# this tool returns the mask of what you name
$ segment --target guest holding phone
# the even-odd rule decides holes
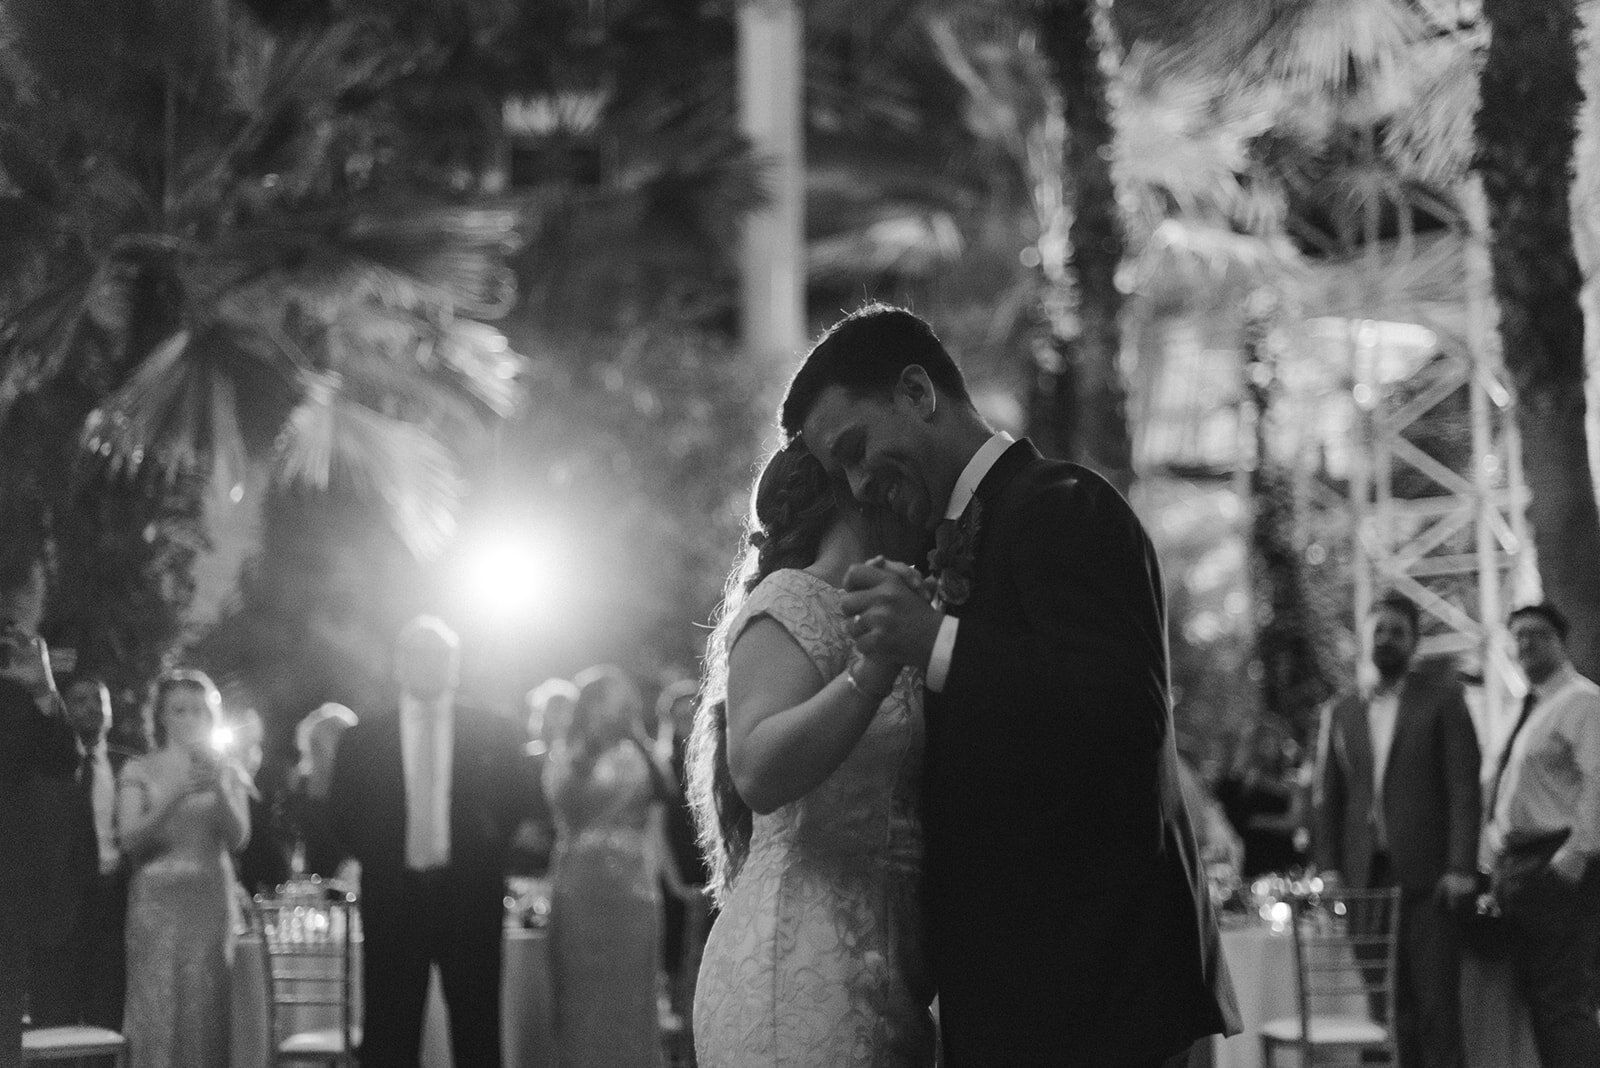
[[[128,981],[125,1029],[133,1068],[226,1068],[229,1056],[230,969],[234,875],[230,855],[242,848],[249,835],[248,798],[251,788],[244,770],[212,747],[212,733],[221,721],[221,698],[212,680],[197,670],[169,670],[157,683],[154,700],[154,751],[125,765],[118,784],[116,812],[119,846],[132,862],[127,921]]]

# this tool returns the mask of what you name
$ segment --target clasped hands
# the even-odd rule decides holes
[[[926,669],[944,616],[931,606],[929,582],[912,567],[879,556],[850,568],[845,577],[842,609],[847,618],[847,631],[864,657],[878,664]]]

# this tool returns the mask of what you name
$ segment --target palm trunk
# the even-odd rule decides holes
[[[1043,0],[1038,12],[1041,43],[1061,92],[1067,129],[1063,173],[1073,217],[1069,232],[1071,268],[1076,282],[1081,328],[1071,369],[1079,405],[1070,437],[1081,457],[1126,494],[1134,479],[1125,387],[1120,370],[1120,316],[1124,296],[1116,286],[1116,273],[1123,259],[1125,240],[1110,164],[1113,136],[1107,96],[1107,80],[1101,68],[1091,0]]]
[[[1532,495],[1528,511],[1544,590],[1572,620],[1569,648],[1577,669],[1593,678],[1600,674],[1600,523],[1586,444],[1581,280],[1572,240],[1569,193],[1581,91],[1578,80],[1576,0],[1485,0],[1484,11],[1493,31],[1481,78],[1481,102],[1476,123],[1478,150],[1475,166],[1481,171],[1488,206],[1491,262],[1505,364],[1515,384],[1526,479]]]

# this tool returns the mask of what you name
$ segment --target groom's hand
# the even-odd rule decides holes
[[[847,619],[847,629],[862,654],[926,670],[944,615],[931,607],[924,595],[897,571],[905,565],[870,562],[851,567],[845,577],[845,594],[841,603]]]

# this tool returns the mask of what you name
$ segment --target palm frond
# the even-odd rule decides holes
[[[35,286],[29,299],[7,310],[10,321],[0,328],[0,358],[4,368],[0,375],[0,423],[18,396],[36,390],[57,375],[79,341],[81,328],[97,292],[99,277],[92,263],[78,261],[57,265],[58,275],[47,285]]]
[[[1165,291],[1224,291],[1233,293],[1294,277],[1303,271],[1302,262],[1292,243],[1282,234],[1266,236],[1243,233],[1212,221],[1172,216],[1158,225],[1135,259],[1123,268],[1125,280],[1131,291],[1146,293]]]
[[[1423,25],[1408,5],[1391,0],[1285,0],[1272,6],[1272,10],[1249,42],[1248,58],[1241,68],[1241,75],[1264,72],[1293,91],[1338,94],[1344,99],[1378,111],[1397,100],[1397,83],[1403,81],[1409,45],[1421,36]]]
[[[448,449],[419,426],[387,417],[344,397],[339,376],[323,376],[310,381],[304,397],[286,422],[278,442],[274,464],[275,478],[280,485],[307,485],[325,489],[337,479],[347,480],[354,492],[384,502],[394,528],[412,552],[423,558],[434,556],[446,546],[455,531],[455,511],[463,492],[463,482]]]
[[[267,400],[254,385],[252,374],[271,367],[258,342],[218,324],[198,331],[179,329],[155,347],[123,385],[107,397],[87,418],[80,438],[86,451],[100,457],[109,473],[133,475],[150,464],[174,477],[194,472],[222,471],[235,478],[242,476],[248,451],[241,423],[241,385],[258,408]]]
[[[1474,144],[1473,121],[1478,105],[1479,74],[1484,54],[1477,34],[1437,37],[1414,47],[1412,71],[1414,94],[1409,104],[1397,110],[1385,134],[1385,151],[1403,173],[1430,185],[1449,186],[1466,174]]]
[[[334,238],[341,250],[357,262],[365,261],[370,271],[346,278],[381,301],[442,304],[473,317],[496,317],[508,311],[515,296],[515,280],[502,258],[519,244],[519,216],[511,209],[429,204],[398,210],[357,212]]]
[[[891,274],[908,277],[924,277],[942,265],[954,261],[962,252],[965,244],[954,218],[946,212],[921,210],[909,205],[881,205],[874,220],[832,236],[811,240],[807,249],[807,275],[814,282],[835,282],[875,275]]]
[[[507,418],[515,414],[524,399],[519,379],[527,370],[527,360],[511,349],[505,335],[498,330],[479,322],[459,319],[446,324],[433,346],[433,353],[442,364],[454,372],[464,386],[497,416]]]

